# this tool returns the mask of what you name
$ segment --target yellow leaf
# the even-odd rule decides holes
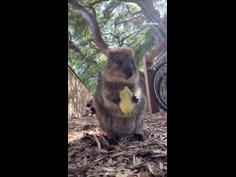
[[[120,98],[121,100],[119,104],[120,107],[122,112],[126,114],[131,112],[133,110],[134,106],[134,104],[132,100],[133,94],[131,90],[127,87],[124,87],[124,89],[120,91]]]

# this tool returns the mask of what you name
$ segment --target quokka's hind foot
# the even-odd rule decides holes
[[[106,138],[108,141],[110,145],[118,145],[120,140],[118,137],[114,136],[107,136]]]
[[[136,133],[133,135],[135,140],[140,141],[144,141],[144,135],[140,133]]]

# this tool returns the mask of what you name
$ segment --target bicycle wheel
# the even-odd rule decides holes
[[[156,100],[159,104],[160,108],[166,112],[167,112],[167,63],[162,63],[157,65],[155,70],[153,84],[154,82],[153,90],[154,88],[155,98]]]

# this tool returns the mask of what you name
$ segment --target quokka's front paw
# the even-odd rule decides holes
[[[114,96],[112,99],[113,103],[118,104],[119,104],[121,100],[120,100],[119,96]]]
[[[107,136],[107,139],[110,145],[118,145],[119,141],[119,139],[114,136]]]
[[[134,95],[133,94],[132,101],[135,103],[137,103],[139,99]]]

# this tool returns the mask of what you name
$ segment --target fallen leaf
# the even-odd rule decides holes
[[[127,176],[132,177],[134,177],[129,175],[132,175],[128,173],[130,172],[126,171],[124,172],[120,172],[116,173],[116,176],[114,177],[129,177]]]
[[[136,163],[135,154],[133,154],[133,164],[135,167]]]
[[[156,167],[149,164],[147,164],[148,170],[155,176],[157,176],[159,173],[158,167],[157,169]]]
[[[137,157],[136,158],[136,163],[137,165],[141,163],[141,159]]]
[[[163,166],[162,162],[159,162],[159,166],[161,170],[163,170]]]
[[[84,157],[82,163],[83,161],[83,165],[87,165],[87,157],[86,156]]]
[[[143,172],[138,175],[141,177],[150,177],[149,173],[147,172]]]
[[[110,157],[107,163],[109,164],[112,164],[112,159]]]

